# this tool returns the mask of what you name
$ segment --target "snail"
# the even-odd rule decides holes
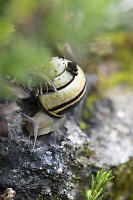
[[[35,147],[37,136],[47,134],[56,130],[60,127],[63,123],[65,119],[65,114],[68,110],[76,105],[82,98],[86,90],[86,81],[84,73],[80,67],[75,63],[66,59],[63,57],[57,58],[59,57],[53,57],[50,62],[50,65],[54,66],[53,67],[53,72],[54,74],[53,85],[49,87],[44,92],[42,86],[40,88],[37,93],[36,97],[38,100],[41,110],[38,112],[32,117],[27,116],[26,114],[22,113],[21,114],[28,118],[30,122],[28,126],[28,131],[34,135],[34,141],[33,150]]]

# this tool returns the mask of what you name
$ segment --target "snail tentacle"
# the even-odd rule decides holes
[[[34,123],[33,125],[34,139],[33,150],[34,152],[35,147],[38,134],[39,129],[39,125],[36,123]]]
[[[28,119],[30,122],[33,121],[33,118],[20,111],[17,111],[17,112],[27,118],[28,118]]]
[[[29,122],[32,123],[33,127],[33,131],[34,139],[33,152],[35,148],[35,147],[38,134],[39,129],[39,125],[37,124],[35,119],[33,118],[35,117],[31,117],[27,115],[26,114],[19,111],[17,112],[19,113],[28,119]],[[30,132],[29,139],[32,135],[32,132]]]

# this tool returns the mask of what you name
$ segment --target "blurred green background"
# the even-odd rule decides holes
[[[132,7],[125,8],[124,1],[116,1],[112,0],[108,1],[104,0],[99,0],[95,1],[87,0],[82,1],[78,0],[24,0],[20,1],[14,0],[0,0],[0,75],[1,92],[5,93],[5,85],[6,87],[5,77],[7,74],[15,78],[20,82],[24,84],[30,79],[32,79],[30,72],[37,71],[42,72],[46,76],[52,80],[52,73],[51,66],[48,65],[48,60],[53,56],[65,56],[70,59],[75,61],[83,67],[88,72],[94,72],[98,74],[100,78],[102,87],[106,85],[113,85],[118,82],[125,81],[133,85],[131,74],[132,70],[132,50],[133,46],[132,27]],[[106,66],[104,70],[99,67],[99,63],[106,62]],[[104,74],[104,79],[102,78]]]
[[[71,60],[75,61],[88,73],[93,73],[97,74],[99,81],[99,91],[102,92],[107,90],[111,87],[123,83],[133,87],[133,55],[133,5],[132,0],[97,0],[95,1],[89,0],[22,0],[0,0],[0,86],[0,94],[8,97],[6,77],[8,75],[12,78],[16,78],[20,84],[27,84],[27,82],[33,78],[30,72],[36,72],[44,74],[44,79],[48,79],[52,80],[52,67],[47,63],[52,56],[64,56]],[[87,99],[87,104],[90,110],[93,109],[92,104],[97,97],[93,95]],[[86,124],[82,121],[82,129],[86,129]],[[118,187],[117,191],[119,190],[120,186],[118,183]],[[88,118],[88,112],[86,117]],[[126,184],[125,177],[124,182]],[[125,172],[124,170],[122,177]]]

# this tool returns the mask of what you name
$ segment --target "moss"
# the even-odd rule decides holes
[[[86,105],[90,110],[92,114],[94,111],[94,103],[97,98],[98,98],[96,94],[93,94],[89,96],[88,97],[86,100]]]
[[[112,67],[113,74],[111,71],[111,74],[106,74],[108,75],[103,77],[101,73],[100,78],[100,87],[105,89],[106,88],[113,87],[118,84],[123,83],[125,83],[131,86],[133,86],[133,80],[132,76],[133,72],[133,58],[132,54],[133,48],[133,36],[132,32],[118,32],[120,33],[115,33],[109,34],[104,37],[103,38],[110,41],[112,46],[113,50],[111,55],[107,57],[107,68],[109,68],[108,66],[108,62],[112,62],[113,60],[113,69]],[[103,57],[103,59],[105,63],[105,59]]]
[[[80,121],[80,127],[83,131],[84,130],[87,128],[87,124],[83,121]]]
[[[82,120],[80,122],[80,128],[85,132],[88,134],[89,134],[89,132],[91,124],[91,119],[94,117],[95,113],[95,101],[100,98],[100,95],[96,93],[98,92],[96,91],[92,92],[94,93],[88,95],[88,97],[87,97],[83,108],[82,115]]]
[[[37,200],[46,200],[45,196],[44,198],[40,193],[36,199]]]
[[[37,200],[46,200],[51,199],[51,198],[43,197],[40,193],[36,199]],[[52,199],[57,200],[62,200],[62,198],[55,196],[53,198],[52,196]]]
[[[84,119],[88,119],[89,117],[89,113],[85,108],[83,111],[83,117]]]
[[[116,169],[115,168],[114,173],[115,179],[114,177],[114,182],[112,190],[113,198],[115,200],[120,199],[118,198],[122,197],[122,199],[133,199],[133,157],[131,160],[124,164],[123,164]]]
[[[84,131],[87,127],[87,123],[90,118],[94,115],[94,110],[95,112],[94,107],[94,103],[99,97],[97,93],[95,92],[90,95],[88,95],[88,97],[86,99],[83,111],[83,120],[81,124],[81,130],[83,127]]]
[[[93,150],[92,152],[88,147],[88,142],[86,142],[83,147],[80,151],[78,155],[77,156],[78,158],[76,162],[77,163],[73,162],[71,164],[71,168],[73,172],[72,181],[72,182],[77,184],[78,186],[77,195],[76,199],[84,199],[84,193],[85,185],[89,186],[90,182],[89,180],[91,179],[90,173],[88,173],[88,158],[93,154]],[[89,167],[89,172],[91,169],[91,167]],[[83,163],[82,161],[83,158]]]
[[[84,149],[86,148],[82,149],[81,153],[79,154],[81,155],[88,158],[94,153],[89,149]]]
[[[79,154],[78,155],[79,159],[81,156],[88,158],[93,154],[93,151],[88,148],[88,145],[89,144],[85,143],[83,148],[81,150]]]

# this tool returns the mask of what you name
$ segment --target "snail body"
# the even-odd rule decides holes
[[[41,110],[32,117],[28,117],[30,122],[28,129],[30,133],[32,132],[34,136],[34,147],[36,142],[37,136],[47,134],[58,129],[63,123],[65,119],[65,114],[68,110],[69,109],[76,105],[82,98],[85,92],[86,88],[86,81],[84,73],[80,67],[75,63],[63,58],[53,57],[50,63],[53,67],[54,72],[53,70],[54,75],[53,84],[54,87],[49,88],[44,93],[42,89],[41,89],[36,98],[37,98],[40,105]],[[27,117],[24,113],[23,115]]]
[[[34,116],[34,117],[31,118],[30,122],[27,126],[27,128],[30,134],[32,131],[35,137],[35,131],[36,133],[37,131],[37,135],[36,137],[42,135],[47,134],[56,130],[62,125],[65,119],[65,116],[60,118],[54,118],[45,113],[41,111],[37,112]]]

